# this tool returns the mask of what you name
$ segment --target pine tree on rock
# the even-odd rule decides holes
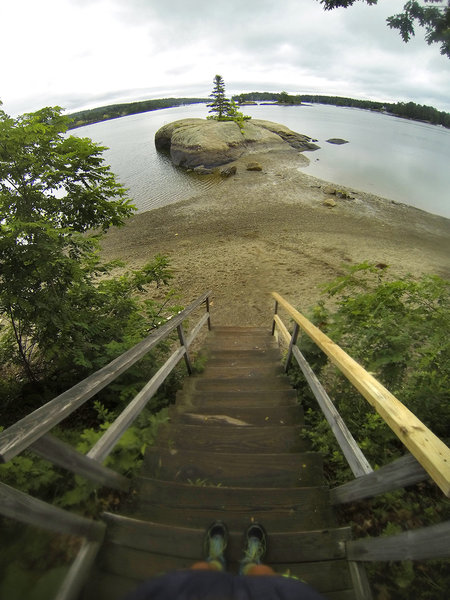
[[[214,87],[212,92],[209,96],[212,98],[212,102],[206,106],[211,108],[209,112],[217,114],[211,118],[219,120],[229,115],[231,109],[231,105],[230,101],[226,98],[225,93],[225,86],[224,81],[221,75],[216,75],[214,79]]]

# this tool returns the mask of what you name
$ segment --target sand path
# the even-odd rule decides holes
[[[333,209],[323,205],[329,184],[305,174],[301,169],[308,160],[300,154],[269,155],[253,155],[250,160],[260,160],[263,172],[246,172],[245,165],[248,159],[237,161],[238,173],[209,190],[182,202],[136,215],[130,219],[124,228],[110,230],[103,243],[104,258],[121,258],[134,267],[141,265],[158,253],[168,255],[175,275],[173,286],[181,292],[181,302],[185,305],[207,289],[213,290],[212,313],[216,324],[252,325],[261,326],[269,325],[273,303],[269,292],[278,291],[300,310],[305,310],[321,296],[318,286],[343,272],[343,265],[366,261],[389,264],[394,275],[431,273],[450,278],[450,220],[362,192],[343,187],[354,199],[335,199],[337,204]]]

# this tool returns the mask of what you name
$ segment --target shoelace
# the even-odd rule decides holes
[[[248,541],[248,546],[246,550],[245,555],[244,562],[260,563],[260,557],[263,555],[264,551],[263,545],[259,539],[255,537],[250,537]]]
[[[224,549],[224,538],[220,535],[215,535],[210,538],[209,543],[209,559],[215,560],[222,557]]]

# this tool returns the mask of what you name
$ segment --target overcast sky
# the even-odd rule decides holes
[[[406,0],[380,0],[375,8],[359,2],[351,8],[325,12],[316,0],[91,0],[0,0],[0,97],[8,114],[15,115],[58,104],[69,111],[119,102],[174,96],[209,96],[216,72],[224,77],[228,95],[248,91],[286,91],[290,93],[316,93],[386,101],[412,101],[450,112],[450,60],[440,55],[438,46],[427,46],[420,28],[412,43],[404,44],[397,32],[389,29],[385,22],[386,17],[400,11]]]

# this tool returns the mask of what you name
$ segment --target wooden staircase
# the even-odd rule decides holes
[[[161,429],[155,446],[147,450],[141,474],[135,482],[135,490],[125,515],[104,514],[107,525],[106,540],[97,559],[95,571],[82,596],[83,600],[119,599],[145,579],[173,569],[186,568],[203,557],[203,537],[206,529],[216,518],[226,522],[231,533],[227,556],[230,570],[236,572],[242,553],[243,534],[252,521],[263,523],[268,533],[268,550],[265,561],[281,573],[289,572],[309,583],[330,600],[349,600],[355,598],[345,554],[345,542],[351,537],[349,528],[337,527],[329,500],[329,490],[324,481],[321,456],[309,450],[308,443],[302,438],[303,414],[296,395],[281,367],[279,351],[269,331],[253,328],[215,328],[209,336],[206,368],[202,374],[187,379],[172,408],[170,424]]]

